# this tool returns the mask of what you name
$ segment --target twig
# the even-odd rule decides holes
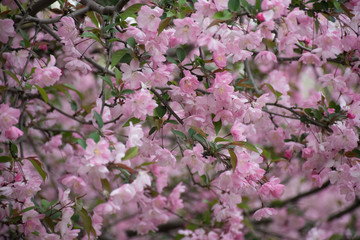
[[[153,88],[151,88],[150,91],[154,93],[158,99],[162,102],[171,114],[183,125],[184,123],[182,119],[178,116],[168,104],[157,91]]]
[[[261,94],[262,93],[258,88],[257,83],[252,74],[251,71],[248,60],[245,60],[244,63],[244,67],[247,74],[247,75],[252,83],[257,94]]]

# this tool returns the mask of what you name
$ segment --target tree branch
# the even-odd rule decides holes
[[[357,197],[355,201],[352,205],[351,205],[345,209],[337,213],[333,214],[328,217],[327,222],[330,222],[345,215],[349,213],[352,213],[356,208],[360,207],[360,201]]]

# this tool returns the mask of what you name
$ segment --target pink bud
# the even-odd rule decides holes
[[[292,152],[290,150],[286,150],[284,154],[284,157],[290,160],[292,157]]]
[[[263,13],[261,12],[262,13],[258,13],[257,16],[257,20],[261,22],[264,22],[265,20]]]
[[[22,131],[16,127],[14,126],[12,126],[12,127],[5,131],[5,137],[11,140],[15,140],[21,136],[23,135],[23,131]]]
[[[327,110],[329,114],[335,113],[335,109],[333,108],[328,108]]]
[[[39,46],[39,49],[42,50],[47,51],[47,45],[45,44],[43,44]]]
[[[350,119],[354,119],[356,117],[355,114],[354,114],[350,112],[348,112],[347,117]]]
[[[309,38],[305,38],[303,41],[304,43],[308,45],[309,43],[310,45],[311,40]]]

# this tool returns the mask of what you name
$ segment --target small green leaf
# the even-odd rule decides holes
[[[130,89],[123,89],[120,93],[120,95],[129,94],[133,94],[136,92],[134,90]]]
[[[229,148],[228,150],[230,155],[230,159],[233,170],[234,173],[237,165],[238,160],[237,162],[237,157],[234,151],[234,150]]]
[[[130,6],[121,14],[121,18],[124,20],[125,20],[129,17],[136,17],[136,14],[141,8],[144,4],[135,4]]]
[[[180,124],[175,120],[166,120],[165,123],[169,123],[177,125]]]
[[[78,107],[75,101],[74,100],[70,100],[72,101],[69,101],[69,103],[71,107],[71,108],[73,111],[77,111],[78,109]]]
[[[264,84],[269,88],[269,89],[276,97],[278,99],[281,97],[282,93],[279,93],[281,92],[275,90],[271,84],[267,83]]]
[[[171,20],[171,19],[172,18],[168,17],[164,19],[160,22],[158,33],[159,36],[163,30],[168,26]]]
[[[130,148],[126,151],[125,156],[121,159],[123,160],[127,160],[132,158],[136,156],[137,156],[138,152],[138,147],[136,146],[131,148]]]
[[[82,37],[89,38],[94,40],[100,43],[102,43],[101,39],[95,34],[92,32],[85,32],[80,36]]]
[[[172,131],[174,135],[178,136],[186,140],[187,139],[186,135],[182,132],[172,129],[170,130]]]
[[[94,111],[94,116],[99,127],[100,128],[102,128],[104,124],[103,121],[102,117],[101,117],[97,111]]]
[[[4,163],[9,162],[14,158],[7,156],[0,156],[0,163]]]
[[[229,142],[232,141],[221,137],[216,137],[214,141],[215,143],[220,142]]]
[[[42,178],[44,182],[45,182],[47,175],[47,173],[42,169],[42,165],[40,161],[34,158],[28,158]]]
[[[76,139],[76,142],[84,149],[88,148],[87,147],[86,141],[82,139]]]
[[[222,123],[221,118],[218,122],[214,122],[213,120],[213,123],[216,134],[217,135],[221,129],[222,125]]]
[[[106,178],[102,179],[101,180],[103,190],[106,190],[109,194],[111,191],[111,186],[109,182]]]
[[[112,54],[111,59],[111,67],[114,67],[117,63],[121,62],[120,61],[127,53],[128,52],[127,49],[120,49],[122,50],[118,50]]]
[[[122,75],[121,70],[120,72],[118,68],[115,68],[115,76],[117,84],[118,85],[120,85],[120,81],[122,77]]]
[[[41,96],[46,103],[48,102],[48,96],[45,90],[37,85],[35,85],[35,86],[38,90]]]
[[[238,0],[229,0],[228,3],[228,9],[234,12],[238,12],[240,9],[240,1]]]
[[[91,218],[86,210],[87,209],[82,208],[78,213],[80,216],[82,220],[85,230],[88,235],[88,237],[90,237],[90,233],[92,233],[96,239],[96,232],[92,225],[92,221]]]
[[[135,39],[133,38],[135,37],[131,37],[126,40],[127,44],[133,48],[135,47],[136,43]]]
[[[176,54],[178,58],[180,61],[181,63],[186,57],[186,53],[184,49],[180,47],[181,48],[177,48],[176,50]]]
[[[153,134],[157,129],[157,127],[155,126],[150,129],[148,134],[149,136]]]
[[[166,113],[166,107],[159,105],[159,106],[155,108],[155,110],[157,114],[159,117],[160,118],[162,118]]]
[[[232,142],[231,145],[234,145],[242,147],[247,149],[251,151],[253,151],[259,153],[256,147],[253,145],[247,142],[241,141],[234,141],[236,142]]]
[[[20,81],[16,75],[17,74],[12,73],[12,72],[7,70],[3,70],[3,72],[4,72],[16,81],[20,84]]]
[[[130,118],[122,127],[126,127],[130,126],[130,122],[134,124],[133,125],[137,124],[137,123],[141,122],[141,120],[137,118],[133,117],[134,118]]]
[[[98,132],[92,132],[91,134],[90,132],[89,138],[92,138],[97,144],[100,140],[100,136]]]
[[[236,207],[246,210],[250,210],[251,208],[247,205],[249,204],[244,203],[240,203],[236,205],[238,206]]]
[[[227,20],[231,19],[233,16],[233,14],[227,10],[223,10],[225,11],[219,11],[215,13],[213,17],[214,19]]]
[[[106,84],[110,86],[110,88],[114,88],[113,85],[113,84],[109,76],[99,76]]]

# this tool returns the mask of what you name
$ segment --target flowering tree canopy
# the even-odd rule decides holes
[[[360,128],[360,36],[360,1],[356,0],[135,0],[36,0],[2,0],[0,6],[0,224],[0,239],[120,239],[202,239],[206,240],[229,239],[358,239],[360,235],[360,149],[358,145]]]

